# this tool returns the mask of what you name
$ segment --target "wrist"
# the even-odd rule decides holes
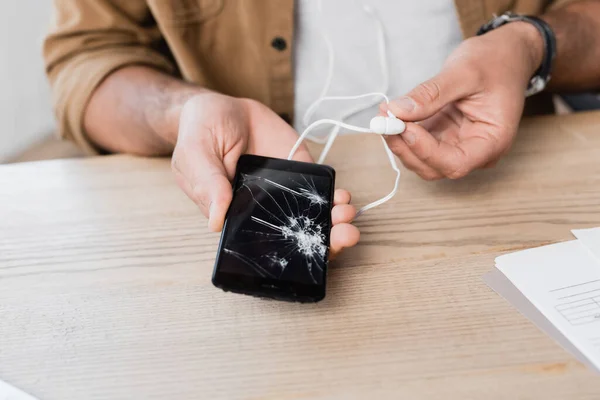
[[[529,80],[538,70],[543,62],[545,49],[544,40],[538,29],[530,23],[523,21],[517,21],[506,24],[498,29],[498,33],[503,32],[510,35],[516,40],[516,44],[521,44],[518,48],[522,50],[516,55],[522,57],[525,64],[525,70],[527,74],[526,79]]]
[[[169,99],[166,103],[166,108],[161,111],[163,117],[161,123],[157,124],[155,131],[161,138],[174,146],[177,141],[181,116],[184,107],[191,101],[199,96],[204,96],[212,92],[202,88],[185,85],[174,89],[168,95]]]
[[[147,126],[152,132],[156,138],[172,149],[177,141],[180,115],[186,103],[195,96],[207,93],[212,93],[210,91],[157,71],[148,68],[144,68],[144,72],[148,73],[147,79],[146,90],[143,94],[143,98],[139,100],[139,105],[144,112],[143,117]]]

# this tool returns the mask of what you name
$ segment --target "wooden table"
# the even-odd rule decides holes
[[[204,218],[176,187],[167,161],[120,156],[0,166],[0,377],[43,400],[58,399],[492,399],[600,399],[600,380],[482,283],[481,275],[493,268],[494,258],[501,253],[571,239],[570,229],[600,226],[600,112],[562,117],[546,117],[525,122],[512,152],[497,168],[476,173],[460,181],[425,182],[408,172],[402,179],[399,195],[390,203],[368,213],[357,222],[363,233],[361,244],[332,263],[326,300],[316,305],[289,304],[227,294],[212,287],[210,279],[219,235],[207,232]],[[377,137],[344,137],[332,150],[330,162],[337,170],[339,184],[353,191],[356,204],[363,204],[387,192],[394,179]]]

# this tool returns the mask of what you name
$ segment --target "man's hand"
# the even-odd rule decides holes
[[[282,158],[286,157],[298,138],[297,133],[269,108],[258,102],[251,100],[234,98],[210,92],[203,92],[190,98],[181,109],[177,139],[172,159],[172,167],[179,185],[209,219],[208,226],[213,231],[220,231],[223,226],[226,212],[232,199],[232,188],[230,182],[235,173],[236,164],[240,156],[245,153]],[[345,190],[336,190],[332,218],[334,226],[331,233],[331,255],[335,256],[342,248],[355,245],[359,239],[359,230],[350,224],[356,213],[355,208],[349,204],[351,195]],[[311,162],[311,158],[306,147],[300,146],[293,159],[300,161]]]
[[[543,40],[536,28],[526,22],[513,22],[484,35],[466,40],[450,56],[439,74],[415,88],[408,95],[381,106],[382,113],[389,111],[408,123],[403,135],[387,137],[390,147],[406,166],[428,181],[443,178],[461,178],[473,170],[495,165],[499,158],[508,151],[514,139],[524,106],[524,93],[530,79],[541,63],[543,55]]]
[[[209,219],[209,228],[215,232],[222,229],[226,212],[232,198],[232,188],[230,182],[234,175],[237,162],[240,156],[245,153],[282,158],[286,158],[298,138],[297,133],[268,107],[253,100],[235,98],[212,92],[143,66],[129,66],[112,73],[94,92],[85,114],[85,127],[90,139],[97,147],[113,152],[122,152],[143,155],[172,155],[172,167],[179,185]],[[333,226],[330,237],[330,256],[334,256],[343,248],[355,245],[359,239],[359,230],[349,223],[355,218],[356,210],[350,203],[350,193],[339,189],[335,194],[332,216]],[[306,147],[301,146],[294,158],[301,161],[312,161]]]

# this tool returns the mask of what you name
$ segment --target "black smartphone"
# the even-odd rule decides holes
[[[224,290],[261,297],[290,301],[315,302],[324,299],[328,263],[335,171],[330,166],[249,155],[245,155],[239,158],[233,186],[233,198],[227,214],[217,254],[212,280],[214,285]]]

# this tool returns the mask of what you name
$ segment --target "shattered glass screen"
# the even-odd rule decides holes
[[[251,170],[251,174],[242,173],[235,188],[235,192],[229,214],[227,231],[222,248],[220,270],[227,273],[257,276],[305,284],[323,284],[328,246],[331,180],[327,177],[261,168]]]

